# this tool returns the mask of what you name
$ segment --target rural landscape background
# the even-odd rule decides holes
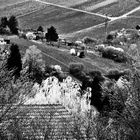
[[[63,140],[67,139],[76,140],[140,140],[140,45],[140,0],[0,0],[0,140]]]

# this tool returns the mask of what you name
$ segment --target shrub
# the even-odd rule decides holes
[[[81,53],[80,51],[79,58],[84,58],[85,56],[85,54],[83,50]]]
[[[127,62],[127,57],[125,53],[115,50],[111,48],[107,48],[103,50],[102,53],[102,57],[114,60],[114,61],[122,63],[120,62]]]
[[[110,78],[108,79],[113,79],[117,81],[122,75],[122,73],[117,69],[110,69],[107,74],[106,77]]]
[[[96,44],[97,43],[97,39],[88,37],[84,37],[83,40],[84,43],[87,44],[94,44],[92,43]]]
[[[73,75],[81,72],[84,70],[84,65],[81,63],[70,63],[69,66],[69,73]]]

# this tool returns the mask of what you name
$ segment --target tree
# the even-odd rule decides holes
[[[24,104],[26,96],[27,98],[31,92],[33,84],[30,80],[30,83],[28,79],[25,75],[23,76],[21,75],[19,79],[15,82],[13,80],[11,71],[7,71],[7,69],[5,66],[5,62],[0,61],[0,139],[3,140],[11,139],[18,140],[18,138],[14,138],[12,137],[18,136],[20,140],[22,140],[21,135],[22,134],[20,131],[21,129],[16,127],[15,122],[17,117],[21,115],[22,114],[26,114],[27,111],[22,111],[21,113],[21,109],[20,107]]]
[[[39,26],[37,30],[38,31],[43,32],[44,30],[42,26]]]
[[[58,39],[59,38],[55,28],[52,26],[49,28],[48,29],[48,30],[45,36],[48,42],[49,41],[57,41]]]
[[[9,19],[8,24],[8,26],[12,34],[18,34],[18,22],[15,16],[11,16]]]
[[[34,46],[31,46],[27,49],[25,54],[23,58],[23,67],[29,75],[30,79],[31,79],[39,83],[41,83],[43,78],[43,74],[45,70],[45,62],[43,60],[41,52],[38,48],[37,50],[37,46],[33,45]]]
[[[6,28],[8,24],[8,20],[7,17],[2,17],[1,20],[1,24],[0,25],[2,28]]]
[[[6,65],[7,69],[11,71],[11,70],[15,71],[13,73],[14,76],[19,77],[20,76],[20,72],[22,69],[22,67],[21,54],[20,54],[18,46],[16,44],[12,44],[10,48],[10,54],[7,60],[7,64]]]

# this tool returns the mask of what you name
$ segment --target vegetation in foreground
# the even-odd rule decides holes
[[[101,71],[94,70],[87,72],[84,71],[84,65],[81,63],[69,63],[69,74],[66,74],[59,65],[46,65],[43,59],[43,56],[40,49],[39,49],[34,45],[28,47],[22,58],[17,44],[12,44],[10,46],[9,53],[3,53],[2,55],[8,55],[0,60],[0,104],[0,138],[4,140],[8,139],[12,140],[39,139],[33,135],[39,133],[40,132],[42,139],[54,139],[54,131],[52,126],[50,131],[45,127],[42,129],[38,122],[34,121],[28,122],[29,118],[19,117],[20,115],[25,116],[27,112],[24,110],[20,110],[20,106],[32,105],[39,104],[37,105],[46,104],[61,104],[72,113],[72,121],[66,122],[64,118],[59,121],[63,124],[63,128],[67,124],[70,129],[70,131],[63,133],[59,139],[67,138],[69,132],[73,139],[82,140],[89,139],[102,140],[106,139],[111,140],[140,140],[140,113],[140,92],[140,72],[138,68],[139,64],[139,52],[135,55],[133,54],[133,50],[137,50],[137,45],[135,41],[139,41],[137,37],[133,36],[129,41],[125,37],[126,34],[120,35],[124,37],[117,41],[115,40],[119,38],[115,38],[111,33],[108,36],[106,41],[102,45],[109,44],[113,45],[108,50],[107,46],[102,47],[98,46],[94,49],[101,52],[103,57],[116,60],[116,58],[122,59],[120,53],[123,47],[120,43],[127,43],[123,45],[130,45],[128,51],[129,57],[125,59],[131,58],[136,61],[128,61],[129,68],[122,71],[116,69],[108,70],[107,74],[103,74]],[[17,25],[15,17],[11,19],[7,20],[3,19],[4,24],[0,24],[2,28],[9,28],[11,33],[15,35],[15,30],[12,29],[17,29]],[[46,35],[49,41],[52,41],[52,37],[56,42],[58,38],[55,30],[53,28],[53,32],[56,36],[54,37]],[[33,136],[28,135],[30,132],[25,133],[25,128],[29,128]],[[85,43],[89,45],[94,40],[90,39],[88,41],[84,39]],[[49,127],[54,125],[47,121],[46,126]],[[70,74],[77,78],[75,81],[69,75]],[[37,29],[42,32],[42,27]],[[117,45],[122,48],[117,49]],[[81,82],[77,81],[78,78]]]

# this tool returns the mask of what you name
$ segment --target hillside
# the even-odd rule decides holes
[[[113,69],[114,67],[120,69],[118,70],[122,70],[129,67],[126,66],[128,65],[117,63],[111,60],[102,58],[101,57],[97,57],[97,55],[91,54],[86,54],[86,57],[81,59],[81,58],[70,55],[69,50],[62,48],[58,48],[43,44],[40,44],[33,42],[22,39],[15,38],[11,38],[12,42],[17,43],[19,45],[22,55],[23,55],[25,51],[29,46],[34,45],[38,46],[38,48],[42,51],[43,57],[47,65],[60,65],[64,71],[68,71],[69,65],[69,63],[74,62],[78,62],[83,63],[85,68],[85,72],[87,72],[93,70],[98,70],[104,73],[105,74],[109,69]]]
[[[78,39],[82,39],[83,37],[88,36],[97,38],[104,39],[105,37],[105,26],[103,25],[104,26],[95,27],[93,26],[89,28],[85,29],[84,29],[80,31],[65,35],[66,38],[74,41]],[[119,30],[123,28],[134,29],[135,29],[136,25],[138,25],[140,22],[140,18],[134,16],[130,16],[130,17],[120,19],[116,21],[114,21],[110,23],[109,23],[107,31],[108,31],[108,34],[110,31]]]

